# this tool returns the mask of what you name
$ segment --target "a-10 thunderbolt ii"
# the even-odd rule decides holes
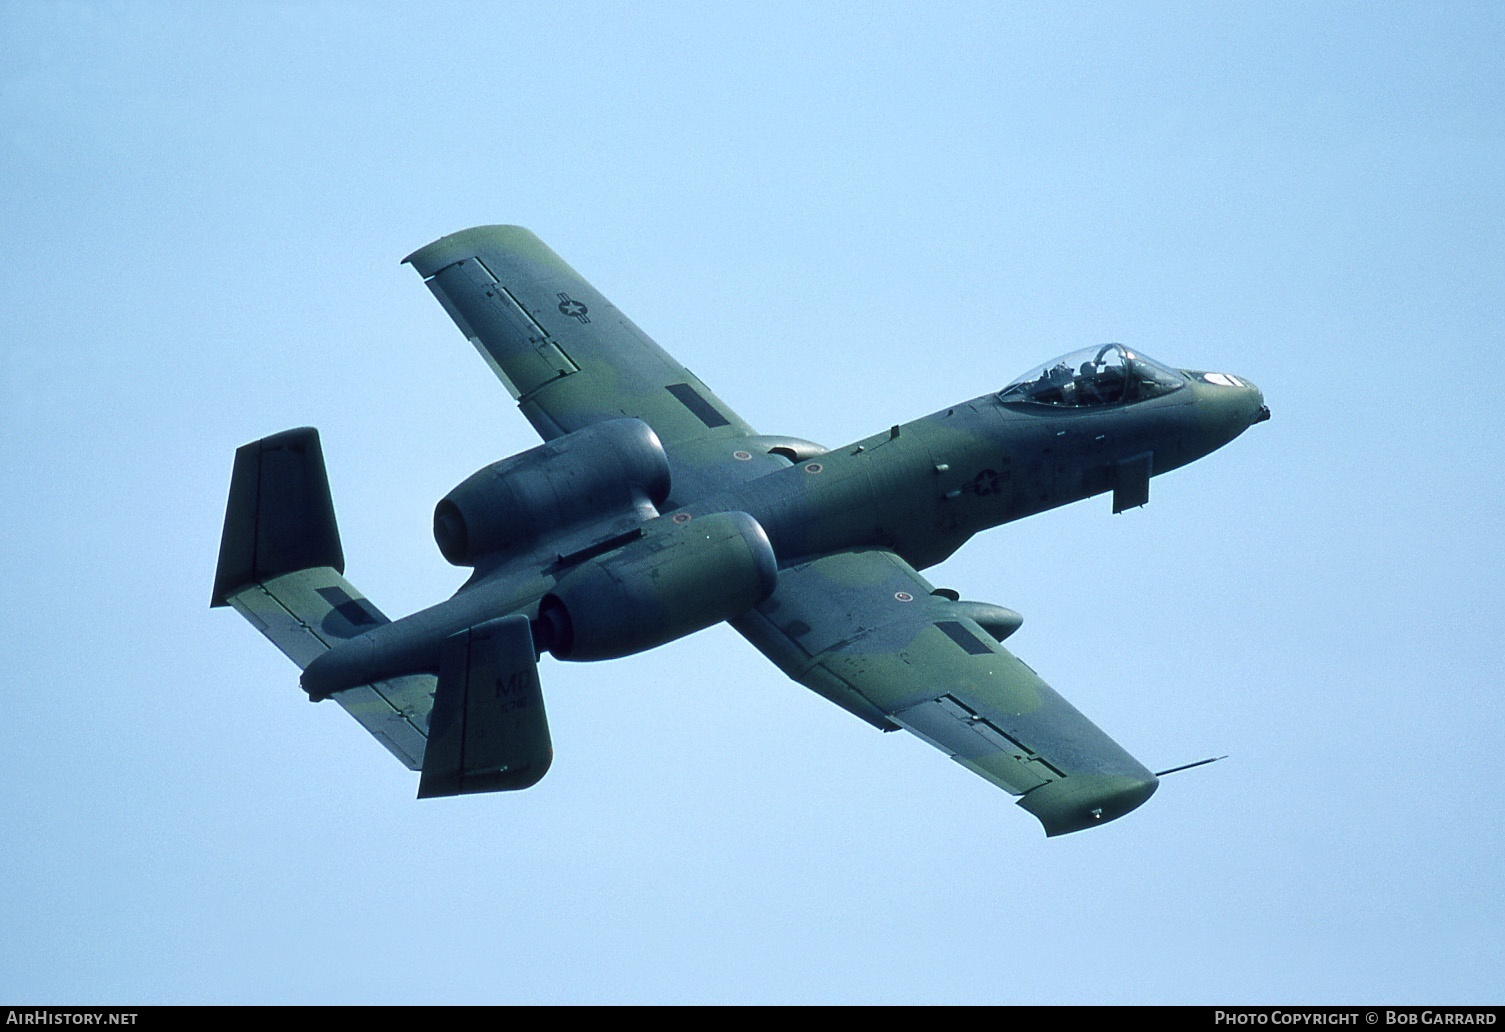
[[[1085,829],[1128,813],[1155,792],[1157,778],[1000,644],[1021,624],[1018,613],[934,587],[917,572],[945,559],[978,531],[1098,494],[1111,493],[1114,513],[1147,503],[1150,478],[1203,457],[1270,415],[1259,389],[1235,375],[1170,368],[1118,343],[1089,348],[1034,369],[1003,388],[833,450],[797,438],[761,435],[525,228],[489,225],[443,237],[406,258],[507,388],[546,443],[477,471],[437,503],[435,541],[446,560],[475,572],[448,601],[391,622],[342,577],[344,564],[319,441],[314,429],[289,430],[241,447],[235,459],[212,605],[232,605],[303,669],[301,684],[313,701],[333,698],[419,776],[419,797],[527,788],[544,776],[553,757],[537,666],[543,654],[574,661],[606,660],[648,650],[725,620],[790,677],[881,730],[906,729],[1012,795],[1054,835]]]

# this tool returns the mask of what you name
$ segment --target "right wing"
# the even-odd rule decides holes
[[[1019,799],[1052,836],[1083,829],[1121,816],[1144,802],[1157,787],[1157,778],[1072,706],[966,614],[966,607],[939,595],[912,567],[886,549],[865,549],[831,554],[782,570],[773,596],[731,624],[792,678],[882,729],[903,727]]]
[[[650,424],[672,457],[680,446],[705,441],[739,439],[755,432],[692,373],[673,359],[530,231],[516,226],[482,226],[445,236],[403,259],[417,270],[453,320],[518,401],[523,413],[545,440],[606,420],[630,416]]]

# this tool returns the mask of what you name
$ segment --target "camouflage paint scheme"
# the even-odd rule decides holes
[[[343,564],[316,433],[294,430],[245,446],[238,454],[213,604],[232,604],[305,670],[302,684],[314,699],[333,697],[411,768],[425,771],[420,796],[526,787],[543,775],[552,756],[534,659],[545,650],[595,649],[589,658],[638,651],[724,618],[786,674],[881,730],[907,729],[1014,796],[1054,835],[1093,826],[1130,812],[1154,792],[1158,779],[1000,644],[1021,619],[1002,607],[960,600],[920,576],[981,530],[1097,494],[1112,492],[1115,512],[1147,502],[1149,479],[1219,448],[1269,414],[1258,388],[1232,375],[1167,369],[1115,345],[1105,345],[1080,366],[1059,363],[1020,387],[982,396],[831,451],[796,438],[759,435],[693,374],[676,362],[529,231],[491,225],[446,236],[406,258],[495,372],[548,445],[519,457],[565,482],[574,472],[568,446],[597,437],[660,444],[668,479],[630,494],[632,503],[581,523],[531,530],[530,546],[478,556],[475,575],[450,600],[393,623],[342,578]],[[1116,399],[1072,393],[1130,375],[1148,377]],[[549,622],[561,596],[572,613],[563,632]],[[578,615],[610,595],[615,608],[581,621]]]

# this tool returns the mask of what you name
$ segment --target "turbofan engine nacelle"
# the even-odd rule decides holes
[[[670,468],[662,445],[654,431],[639,419],[627,418],[594,424],[483,468],[462,482],[439,502],[434,513],[434,539],[445,559],[457,566],[474,566],[481,556],[524,552],[546,533],[554,535],[611,517],[636,513],[643,521],[656,517],[670,490]]]
[[[724,512],[673,523],[685,514],[659,518],[657,526],[645,527],[643,537],[611,553],[592,559],[565,575],[541,601],[535,636],[538,648],[566,660],[602,660],[642,652],[744,613],[771,595],[778,577],[777,562],[765,531],[752,516],[742,512]]]

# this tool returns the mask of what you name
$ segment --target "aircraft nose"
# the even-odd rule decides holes
[[[1237,437],[1251,426],[1270,419],[1270,412],[1261,390],[1249,380],[1222,373],[1199,373],[1195,375],[1198,399],[1198,410],[1204,435],[1204,453],[1220,447]]]
[[[1247,379],[1240,377],[1226,376],[1227,380],[1231,381],[1243,390],[1245,402],[1249,412],[1248,425],[1252,425],[1268,420],[1270,416],[1270,411],[1265,401],[1262,391],[1253,383]]]
[[[1251,425],[1266,421],[1271,418],[1271,413],[1262,393],[1255,385],[1246,380],[1242,382],[1253,392],[1257,405],[1254,415],[1251,420]]]

